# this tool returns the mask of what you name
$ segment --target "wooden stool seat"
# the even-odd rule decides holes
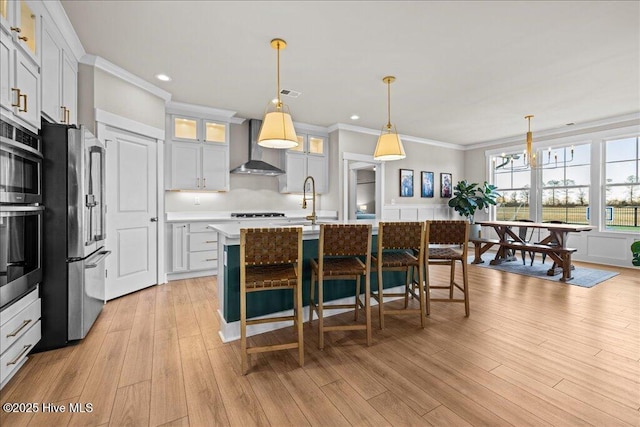
[[[302,227],[293,227],[291,228],[249,228],[240,230],[240,302],[241,324],[241,369],[244,376],[248,370],[248,354],[297,348],[300,367],[304,365],[304,353],[302,305]],[[263,317],[251,319],[247,319],[247,295],[261,291],[288,289],[293,291],[293,315]],[[297,330],[297,339],[291,342],[249,347],[247,343],[247,326],[280,321],[292,321]]]
[[[267,288],[271,289],[284,288],[290,288],[296,285],[297,281],[297,270],[290,264],[279,265],[249,266],[246,270],[246,282],[247,292],[254,290],[263,290]]]
[[[321,224],[318,245],[318,259],[311,259],[311,282],[309,312],[309,325],[312,326],[314,311],[318,315],[319,333],[319,348],[324,349],[324,332],[339,330],[365,330],[367,337],[367,345],[371,344],[370,286],[371,242],[371,234],[372,226],[368,224]],[[337,280],[355,280],[355,300],[353,304],[324,303],[324,290],[327,282]],[[354,320],[358,322],[358,314],[361,307],[365,312],[365,324],[330,326],[324,326],[324,310],[347,309],[354,309]],[[364,304],[360,298],[360,279],[365,276],[365,287]],[[315,289],[316,281],[318,285],[318,294],[316,303]],[[364,263],[361,258],[365,259]]]
[[[379,222],[377,253],[371,258],[376,267],[378,282],[377,291],[372,291],[371,295],[378,303],[378,307],[380,323],[380,329],[384,329],[384,319],[386,314],[419,314],[421,327],[425,327],[425,299],[423,283],[424,273],[423,264],[423,258],[425,227],[423,222]],[[405,286],[405,291],[401,293],[395,292],[384,292],[383,271],[402,271],[406,273]],[[385,308],[384,297],[404,296],[404,309],[393,309]],[[420,305],[418,309],[408,308],[409,295],[419,300]],[[418,277],[413,276],[416,269],[418,273]],[[419,291],[415,295],[415,289]]]
[[[462,251],[458,251],[452,248],[444,247],[437,248],[429,248],[429,260],[450,260],[454,259],[457,260],[461,260],[463,256]]]

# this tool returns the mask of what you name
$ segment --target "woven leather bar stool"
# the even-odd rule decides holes
[[[311,326],[314,310],[317,314],[319,319],[319,348],[324,349],[324,333],[328,331],[345,330],[366,330],[367,346],[371,345],[370,279],[372,226],[368,224],[329,225],[321,224],[320,229],[318,252],[318,259],[311,259],[311,286],[309,312],[309,325]],[[355,299],[354,304],[324,304],[324,298],[325,282],[335,280],[355,280]],[[357,323],[359,310],[364,308],[365,316],[365,324],[330,326],[324,326],[324,310],[354,308],[354,319]],[[365,283],[364,304],[360,297],[361,276],[365,275]],[[318,281],[318,298],[316,304],[315,297],[315,286]],[[359,257],[365,257],[364,264]]]
[[[426,221],[425,241],[427,242],[424,253],[425,261],[427,305],[427,314],[430,314],[430,302],[444,302],[465,303],[465,315],[469,317],[469,300],[467,266],[467,252],[469,225],[468,221],[452,220],[440,220],[438,221]],[[450,265],[450,277],[449,284],[435,286],[430,284],[429,265]],[[430,289],[449,289],[449,298],[431,298]],[[455,280],[455,261],[459,261],[462,265],[463,281],[462,287]],[[459,289],[463,294],[463,298],[454,298],[454,288]],[[443,247],[440,245],[462,245],[459,250],[452,247]],[[440,247],[429,247],[433,244]]]
[[[297,226],[292,228],[252,228],[240,230],[240,300],[241,322],[241,365],[243,376],[248,371],[248,354],[297,348],[300,367],[304,364],[303,326],[302,307],[302,228]],[[291,289],[293,293],[293,315],[254,319],[247,319],[247,294],[262,291],[276,290],[277,289]],[[297,329],[297,341],[288,343],[248,347],[246,329],[248,325],[285,321],[292,320]]]
[[[377,292],[372,291],[372,297],[377,300],[379,307],[380,329],[384,329],[384,315],[389,314],[419,314],[422,329],[425,325],[425,300],[423,284],[424,272],[423,266],[425,226],[424,222],[380,222],[378,231],[377,252],[372,258],[377,270],[378,283]],[[406,271],[405,292],[401,293],[385,293],[383,287],[383,271]],[[404,296],[404,309],[389,309],[384,307],[384,297]],[[408,300],[410,294],[419,300],[420,309],[408,309]],[[414,269],[418,270],[418,277],[414,277]],[[413,290],[418,289],[418,296]],[[413,286],[414,282],[419,285]]]

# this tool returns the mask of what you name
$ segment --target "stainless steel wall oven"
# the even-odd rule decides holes
[[[0,205],[0,307],[3,307],[27,292],[42,280],[42,234],[44,207],[40,206],[20,206]]]
[[[41,140],[39,136],[17,125],[0,119],[0,203],[21,204],[29,204],[42,203],[42,184],[41,177],[43,169],[43,156],[41,150]]]

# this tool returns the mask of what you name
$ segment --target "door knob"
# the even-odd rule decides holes
[[[158,218],[157,217],[154,217],[150,218],[150,221],[153,222],[157,222],[158,220]]]

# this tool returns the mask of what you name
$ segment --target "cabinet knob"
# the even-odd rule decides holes
[[[158,221],[158,217],[152,217],[151,219],[150,217],[150,222],[156,222]]]
[[[66,124],[71,124],[70,121],[70,110],[65,108],[66,112],[65,110],[65,118]]]
[[[18,39],[23,40],[25,42],[29,41],[28,40],[28,37],[26,36],[19,36]]]
[[[196,179],[197,183],[197,188],[200,188],[200,178],[198,178]]]
[[[203,188],[206,188],[206,178],[203,178]]]
[[[66,121],[66,107],[62,106],[60,107],[62,111],[62,116],[61,123],[65,123],[69,124]]]
[[[19,33],[21,32],[21,28],[17,27],[10,27],[10,30],[14,32]]]

